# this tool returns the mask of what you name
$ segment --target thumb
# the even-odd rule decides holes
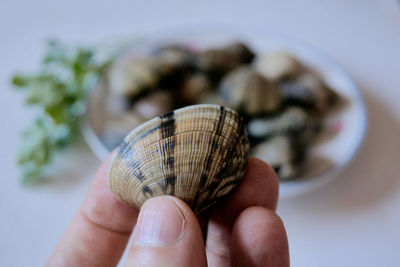
[[[203,237],[196,217],[189,207],[182,201],[174,197],[168,196],[162,196],[149,199],[144,204],[141,209],[133,235],[132,243],[129,249],[125,266],[189,266],[193,267],[202,266],[207,266]]]

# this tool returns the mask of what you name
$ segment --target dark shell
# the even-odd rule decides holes
[[[301,135],[304,140],[311,140],[318,132],[320,128],[319,122],[312,117],[306,112],[302,109],[297,107],[290,107],[278,114],[272,117],[257,118],[253,119],[248,122],[247,127],[248,133],[251,138],[258,139],[263,139],[275,135],[296,135],[299,139]]]
[[[153,57],[139,58],[131,56],[127,56],[117,60],[113,65],[109,73],[109,84],[111,95],[117,95],[133,99],[153,89],[158,86],[162,79],[171,74],[174,70],[171,66],[158,59]]]
[[[160,49],[156,51],[155,56],[162,60],[163,62],[176,68],[183,68],[192,66],[195,64],[196,56],[193,52],[184,46],[182,45],[167,45],[169,46],[164,46],[160,48]]]
[[[249,66],[242,66],[232,71],[224,77],[219,88],[219,91],[222,98],[228,106],[236,110],[240,111],[249,116],[254,116],[262,114],[274,113],[280,107],[281,101],[281,97],[280,93],[275,86],[271,84],[262,76]]]
[[[287,104],[295,105],[299,105],[306,108],[314,110],[318,112],[325,112],[335,104],[338,102],[339,96],[331,89],[327,86],[314,74],[310,73],[301,75],[293,81],[285,81],[280,84],[280,89],[283,96],[284,100]]]
[[[174,103],[174,97],[173,93],[167,90],[159,90],[153,92],[146,96],[140,99],[133,104],[131,111],[143,117],[145,121],[157,116],[164,114],[173,109]]]
[[[251,51],[249,47],[242,43],[235,43],[226,47],[225,50],[226,51],[231,55],[236,58],[236,62],[238,62],[238,64],[248,64],[252,62],[255,57],[255,54]]]
[[[278,176],[280,180],[289,180],[294,178],[300,174],[303,170],[304,163],[306,154],[306,147],[303,142],[299,141],[292,137],[283,135],[279,135],[271,138],[255,146],[252,150],[251,155],[259,158],[267,162],[274,169]]]
[[[254,58],[254,54],[248,47],[241,43],[236,43],[226,47],[220,48],[209,49],[203,52],[199,55],[198,64],[199,69],[206,72],[213,78],[217,80],[224,74],[233,69],[243,64],[247,64],[251,63]]]
[[[185,78],[180,89],[180,97],[184,105],[191,105],[196,104],[197,101],[203,96],[213,89],[212,83],[208,77],[203,73],[197,72],[199,73],[194,73]]]

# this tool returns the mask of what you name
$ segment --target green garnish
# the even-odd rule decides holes
[[[40,178],[45,166],[50,162],[54,153],[70,144],[79,131],[80,120],[85,112],[85,97],[90,89],[94,87],[99,78],[105,71],[109,65],[111,56],[105,59],[99,59],[99,50],[94,48],[73,47],[67,47],[55,41],[49,41],[47,51],[41,63],[41,68],[39,72],[33,75],[17,74],[12,79],[12,84],[18,89],[24,90],[27,95],[26,104],[39,107],[39,114],[33,125],[24,131],[22,144],[18,156],[18,163],[22,168],[23,173],[22,178],[23,183],[31,183]]]

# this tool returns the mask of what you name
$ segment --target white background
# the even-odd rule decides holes
[[[44,50],[44,40],[49,37],[55,37],[72,44],[89,44],[139,33],[145,34],[162,30],[168,30],[181,26],[219,23],[261,28],[276,31],[306,42],[322,50],[345,68],[361,87],[369,114],[369,126],[364,145],[352,165],[341,177],[325,187],[296,199],[281,202],[278,211],[286,225],[289,238],[292,266],[400,266],[400,141],[400,3],[394,0],[372,1],[359,0],[323,1],[190,1],[84,1],[80,0],[58,1],[0,0],[0,230],[0,266],[41,266],[52,251],[82,200],[92,177],[99,162],[82,141],[56,158],[51,170],[52,180],[34,187],[24,188],[18,182],[19,171],[15,163],[16,153],[20,138],[19,134],[32,120],[35,112],[23,106],[23,95],[10,89],[9,82],[10,74],[16,70],[34,71]]]

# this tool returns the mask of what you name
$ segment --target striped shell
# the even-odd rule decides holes
[[[221,106],[205,104],[186,107],[153,119],[141,125],[127,135],[115,154],[109,169],[109,184],[111,189],[126,205],[140,208],[144,201],[151,197],[162,195],[173,195],[183,200],[198,214],[212,205],[227,194],[238,184],[242,177],[246,166],[249,147],[247,135],[242,120],[235,111]]]

